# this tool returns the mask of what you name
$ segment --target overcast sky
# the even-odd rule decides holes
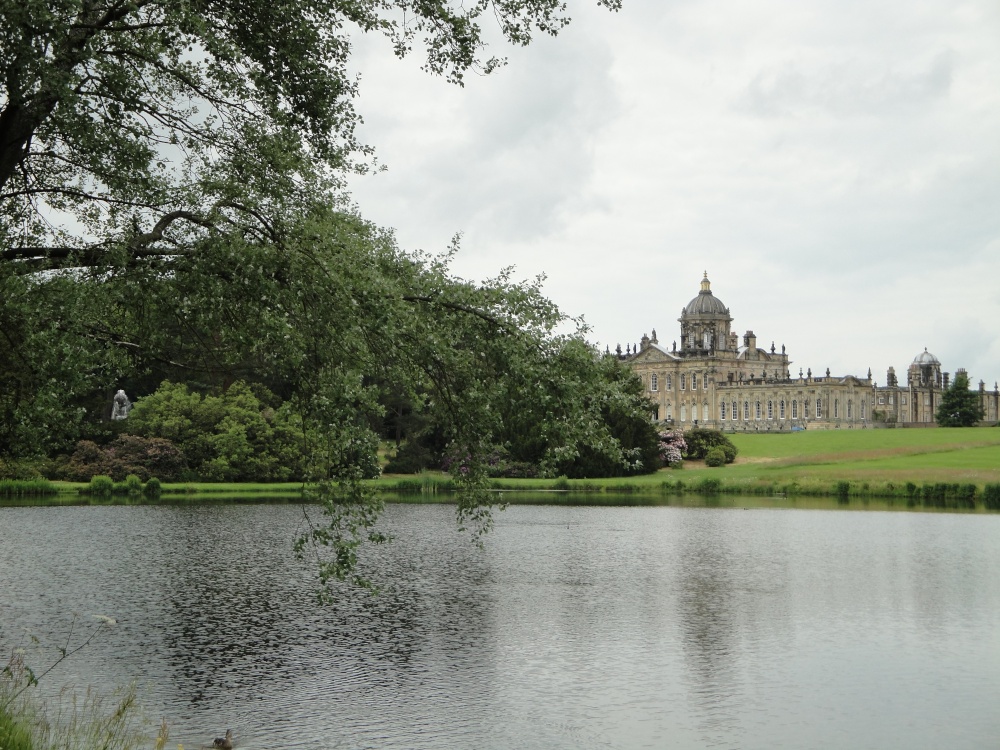
[[[351,190],[366,217],[396,230],[403,248],[442,251],[456,232],[464,233],[463,249],[453,269],[463,278],[482,279],[511,264],[523,278],[546,273],[545,291],[567,314],[584,316],[599,347],[636,342],[655,327],[662,344],[678,338],[680,310],[697,292],[705,270],[716,296],[730,308],[738,334],[753,329],[760,343],[786,346],[794,365],[820,373],[872,375],[882,385],[889,364],[901,375],[924,346],[940,358],[947,372],[965,366],[974,382],[1000,379],[1000,2],[984,0],[711,1],[628,0],[618,14],[570,0],[573,22],[557,39],[541,38],[526,49],[507,50],[510,65],[490,77],[472,76],[463,90],[419,71],[420,56],[400,62],[383,41],[362,40],[354,58],[361,77],[362,138],[374,146],[387,172],[351,180]]]

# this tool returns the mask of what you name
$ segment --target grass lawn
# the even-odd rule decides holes
[[[1000,428],[930,428],[812,431],[776,434],[736,434],[729,436],[740,451],[735,464],[709,469],[703,462],[687,461],[681,469],[664,469],[652,474],[623,478],[587,479],[495,479],[497,489],[536,491],[567,490],[614,493],[673,493],[714,491],[769,495],[824,495],[843,494],[846,482],[851,495],[900,497],[928,484],[975,485],[980,494],[986,484],[1000,484]],[[303,487],[297,483],[187,483],[163,483],[162,492],[166,500],[209,495],[219,500],[246,496],[297,497]],[[445,494],[455,489],[452,479],[444,472],[424,472],[418,475],[385,475],[371,483],[380,490],[425,495]],[[55,482],[62,499],[87,485],[81,483]]]
[[[496,485],[511,490],[562,489],[611,492],[649,492],[695,490],[712,486],[719,491],[758,494],[777,493],[827,495],[842,491],[842,482],[849,483],[851,495],[900,495],[907,484],[974,484],[981,491],[985,484],[1000,483],[1000,428],[928,428],[920,429],[840,430],[774,434],[737,434],[729,436],[740,451],[735,464],[710,469],[702,462],[688,461],[682,469],[667,469],[651,474],[625,478],[566,480],[501,479]],[[449,480],[446,474],[427,472],[417,477],[385,476],[377,483],[388,489],[399,483],[413,490],[422,482],[428,492]]]

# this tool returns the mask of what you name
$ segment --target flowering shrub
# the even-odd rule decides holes
[[[679,430],[659,432],[660,452],[659,454],[662,461],[668,466],[672,466],[679,465],[682,461],[682,456],[687,448],[687,444],[684,438],[683,433]]]

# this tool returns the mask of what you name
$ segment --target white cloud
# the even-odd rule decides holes
[[[628,0],[619,15],[583,5],[571,6],[575,23],[556,40],[540,39],[526,50],[510,50],[508,68],[459,90],[420,72],[416,61],[397,62],[384,46],[366,40],[359,48],[365,137],[391,169],[385,174],[352,181],[365,215],[398,229],[403,246],[438,249],[458,230],[466,234],[457,268],[465,276],[484,277],[513,262],[524,276],[548,273],[547,291],[569,314],[584,314],[601,344],[631,343],[656,326],[661,342],[675,339],[680,308],[697,293],[701,273],[708,270],[716,294],[731,308],[739,333],[751,327],[765,343],[785,343],[797,366],[864,374],[870,366],[880,382],[889,364],[901,372],[925,345],[952,371],[965,365],[974,381],[1000,378],[1000,345],[992,323],[1000,318],[1000,294],[995,285],[1000,261],[1000,54],[1000,7],[988,0],[832,3]]]

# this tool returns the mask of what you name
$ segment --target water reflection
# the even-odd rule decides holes
[[[313,567],[294,560],[289,549],[302,512],[293,505],[216,505],[204,507],[0,508],[0,642],[18,642],[17,627],[28,626],[48,641],[65,638],[73,612],[115,615],[121,625],[55,674],[62,680],[111,688],[137,678],[151,717],[168,716],[173,740],[195,748],[232,726],[242,747],[494,748],[773,747],[983,747],[1000,733],[992,703],[1000,683],[1000,516],[654,507],[512,507],[500,517],[482,552],[454,529],[453,507],[392,505],[384,518],[394,544],[369,550],[366,563],[384,587],[380,597],[350,591],[333,608],[315,606]]]

